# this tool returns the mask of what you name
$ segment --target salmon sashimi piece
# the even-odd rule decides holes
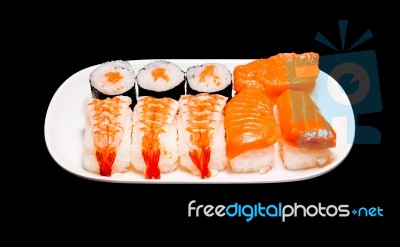
[[[132,101],[130,97],[124,96],[117,96],[112,98],[108,98],[103,100],[97,99],[90,99],[86,101],[85,106],[87,117],[87,125],[85,131],[85,141],[84,164],[86,169],[92,171],[97,171],[103,176],[111,176],[113,170],[118,171],[125,171],[129,165],[130,154],[126,151],[128,146],[130,149],[130,130],[131,122],[130,118],[131,112],[130,105]],[[113,166],[117,163],[116,167]]]
[[[314,149],[322,149],[334,147],[336,146],[336,134],[333,128],[325,119],[322,115],[318,107],[308,93],[292,90],[286,90],[277,100],[277,109],[279,117],[279,124],[282,135],[287,143],[296,147]]]
[[[229,161],[242,154],[252,150],[257,150],[269,147],[276,143],[279,138],[279,130],[273,114],[273,103],[266,95],[252,88],[248,88],[241,91],[228,102],[225,108],[225,124],[227,148],[227,156]]]
[[[179,101],[178,128],[180,156],[180,162],[182,166],[187,168],[194,174],[199,174],[203,179],[212,176],[212,171],[222,171],[227,163],[225,148],[225,134],[223,110],[228,98],[218,94],[201,93],[196,95],[182,95]]]
[[[281,53],[266,59],[261,59],[253,61],[245,65],[236,66],[234,70],[234,88],[236,92],[240,92],[243,88],[250,87],[260,90],[272,99],[276,99],[281,94],[288,89],[310,91],[314,89],[319,72],[319,54],[311,52],[300,54],[292,53]]]
[[[178,157],[177,137],[176,116],[179,105],[177,101],[170,98],[156,98],[148,96],[138,97],[138,102],[134,109],[133,116],[133,127],[132,138],[133,142],[132,153],[132,164],[136,169],[145,173],[145,179],[160,179],[162,172],[171,172],[177,167]]]

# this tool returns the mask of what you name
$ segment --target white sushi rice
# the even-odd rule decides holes
[[[158,166],[162,173],[166,173],[174,171],[177,168],[179,159],[178,144],[178,139],[176,119],[177,110],[179,105],[177,101],[174,101],[169,112],[170,113],[168,119],[163,127],[164,133],[159,134],[160,148],[160,156]],[[142,131],[143,125],[141,122],[141,116],[143,113],[143,97],[139,97],[138,102],[135,106],[132,115],[132,121],[133,125],[132,134],[132,151],[131,162],[132,166],[138,171],[145,172],[147,167],[144,159],[142,153],[143,148],[142,145],[142,140],[144,136],[144,132]]]
[[[153,91],[158,92],[163,92],[174,88],[184,81],[184,73],[179,66],[173,63],[167,61],[159,60],[161,61],[156,61],[148,64],[138,71],[137,78],[138,86],[144,89]],[[155,79],[152,74],[152,71],[161,68],[165,69],[165,73],[169,79],[167,80],[161,77]]]
[[[112,166],[112,173],[123,172],[127,171],[130,165],[131,155],[131,129],[132,125],[131,116],[132,111],[129,105],[131,104],[131,99],[126,96],[117,96],[123,98],[126,103],[121,107],[120,111],[120,115],[118,119],[122,124],[121,124],[123,131],[121,142],[116,150],[116,156],[114,162]],[[94,143],[92,132],[92,127],[87,116],[86,121],[83,144],[84,148],[83,161],[84,167],[87,171],[99,174],[100,173],[99,164],[96,157],[96,149]],[[91,108],[87,107],[87,103],[90,103],[92,99],[88,99],[85,106],[87,112]]]
[[[258,172],[262,174],[270,170],[273,165],[275,149],[274,144],[272,146],[265,148],[255,150],[251,150],[241,154],[231,160],[230,161],[230,165],[233,171],[236,172],[246,173],[247,172]]]
[[[129,62],[120,60],[106,62],[100,65],[94,70],[92,72],[90,76],[90,82],[93,87],[100,92],[107,95],[117,95],[122,94],[126,92],[132,88],[135,84],[135,73],[132,67]],[[119,73],[121,77],[119,81],[115,82],[110,82],[108,76],[106,75],[111,72],[112,73]]]
[[[210,93],[220,91],[228,87],[232,82],[232,76],[229,70],[225,65],[217,63],[207,63],[205,64],[191,67],[187,69],[186,74],[186,78],[190,88],[196,91],[201,92],[205,92]],[[204,78],[204,81],[200,81],[200,73],[208,66],[214,66],[213,75],[209,75]]]
[[[284,165],[287,169],[292,170],[298,170],[324,166],[330,163],[333,159],[334,155],[330,149],[314,149],[300,148],[289,145],[285,141],[281,140],[280,143],[280,151]]]

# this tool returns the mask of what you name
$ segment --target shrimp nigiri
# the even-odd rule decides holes
[[[223,170],[227,164],[225,135],[223,110],[228,98],[218,94],[201,93],[196,95],[182,95],[179,101],[178,126],[180,164],[187,169],[194,175],[200,175],[201,178],[207,178],[216,175],[218,171]]]
[[[146,179],[160,179],[162,173],[172,172],[177,168],[179,155],[178,152],[178,141],[176,121],[176,117],[179,104],[176,100],[167,97],[161,98],[156,98],[149,96],[142,96],[138,98],[138,102],[135,107],[132,116],[133,125],[132,136],[132,158],[131,162],[134,168],[139,171],[144,172]]]
[[[103,176],[110,176],[116,172],[125,172],[130,167],[131,125],[131,120],[130,116],[132,112],[130,106],[132,102],[131,98],[127,96],[117,96],[103,100],[97,99],[88,99],[85,104],[86,117],[86,124],[84,138],[84,168],[91,172],[98,173]]]

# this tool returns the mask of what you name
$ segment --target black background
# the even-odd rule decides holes
[[[362,116],[358,119],[361,125],[374,126],[382,132],[382,143],[378,145],[354,145],[347,159],[334,170],[322,176],[307,181],[273,184],[216,184],[212,185],[170,184],[120,184],[96,182],[77,177],[62,169],[49,154],[42,134],[39,148],[40,162],[34,170],[35,178],[35,201],[32,205],[35,219],[50,227],[69,223],[80,229],[87,229],[117,225],[123,222],[131,223],[137,226],[149,222],[154,226],[174,224],[184,226],[192,226],[201,224],[242,229],[254,226],[259,229],[315,229],[334,226],[336,230],[349,230],[362,227],[374,231],[383,227],[390,216],[386,195],[388,170],[383,160],[376,162],[374,158],[387,156],[386,132],[384,125],[386,92],[387,86],[384,56],[385,52],[384,27],[383,22],[349,19],[346,45],[354,43],[366,30],[371,29],[374,37],[353,50],[376,50],[377,56],[383,105],[383,112]],[[262,16],[253,16],[244,20],[239,18],[218,19],[217,28],[203,18],[191,17],[183,16],[179,22],[161,18],[157,20],[159,24],[151,24],[145,20],[133,18],[130,23],[122,23],[115,19],[99,21],[88,24],[76,23],[59,24],[57,29],[47,29],[43,32],[50,32],[35,51],[39,56],[44,50],[49,62],[46,66],[46,78],[41,81],[42,94],[39,115],[41,121],[38,130],[42,129],[48,105],[57,89],[68,77],[81,69],[107,61],[119,59],[125,60],[146,59],[194,59],[198,58],[219,59],[254,59],[267,57],[282,52],[317,52],[321,55],[336,54],[337,52],[314,40],[315,35],[321,31],[335,46],[340,47],[340,39],[337,18],[326,20],[315,19],[307,20],[296,18],[286,24],[276,20],[267,20]],[[243,218],[214,217],[187,218],[187,206],[190,200],[195,200],[200,204],[228,204],[236,202],[244,204],[252,204],[260,202],[264,204],[283,202],[288,204],[299,203],[307,205],[320,203],[327,204],[349,204],[351,208],[363,206],[379,206],[384,209],[384,217],[366,218],[290,218],[285,224],[276,219],[257,217],[247,224]],[[55,209],[56,213],[45,219],[41,217]]]

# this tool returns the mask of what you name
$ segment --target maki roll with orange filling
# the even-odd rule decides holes
[[[135,73],[129,62],[120,60],[105,62],[92,71],[89,78],[91,89],[92,97],[94,98],[104,100],[102,99],[110,98],[121,95],[130,97],[132,100],[132,108],[136,103],[135,80]]]
[[[173,63],[166,61],[160,60],[148,64],[138,71],[137,78],[136,76],[138,87],[138,96],[151,96],[157,98],[169,97],[179,101],[180,96],[185,94],[184,73],[179,66]]]
[[[187,94],[210,93],[214,93],[222,95],[231,99],[232,95],[232,75],[228,68],[225,65],[217,63],[207,63],[202,65],[193,66],[187,69],[186,73],[187,89]]]

